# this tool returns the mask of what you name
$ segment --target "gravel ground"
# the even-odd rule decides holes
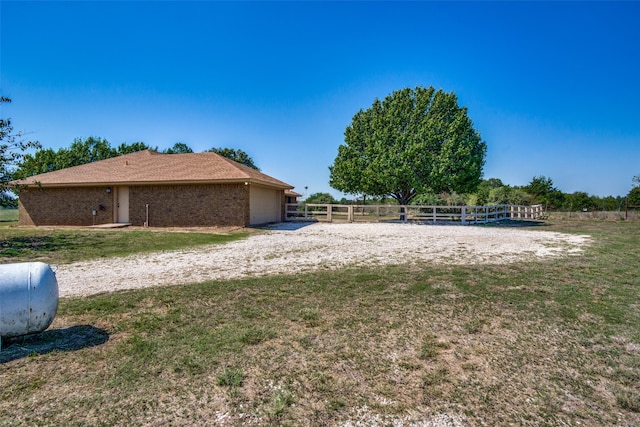
[[[390,264],[419,263],[476,264],[480,263],[497,264],[513,263],[528,259],[563,256],[580,254],[591,239],[587,236],[579,236],[521,228],[426,225],[398,223],[283,223],[269,227],[266,232],[252,235],[246,239],[222,245],[215,245],[182,250],[76,263],[59,266],[57,273],[60,296],[75,296],[154,286],[183,284],[211,280],[279,274],[295,274],[301,272],[326,269],[336,269],[351,266],[377,266]]]

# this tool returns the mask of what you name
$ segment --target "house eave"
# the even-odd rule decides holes
[[[278,184],[265,181],[248,178],[239,178],[235,179],[213,180],[184,180],[162,181],[118,181],[96,182],[72,182],[50,183],[31,182],[15,181],[11,183],[14,188],[62,188],[101,187],[134,186],[157,186],[176,185],[231,184],[242,184],[249,185],[253,184],[276,189],[287,190],[295,188],[286,183]]]

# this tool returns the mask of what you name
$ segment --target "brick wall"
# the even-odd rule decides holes
[[[101,224],[113,222],[113,210],[114,206],[112,193],[107,193],[107,187],[82,188],[33,188],[20,190],[19,199],[19,225],[58,225],[89,226],[94,224]],[[95,209],[96,215],[91,215]]]
[[[143,226],[146,220],[146,205],[149,204],[149,227],[228,226],[245,226],[249,224],[249,188],[243,184],[168,185],[164,186],[129,186],[129,221],[132,225]],[[93,188],[33,188],[24,190],[20,193],[19,204],[19,225],[62,225],[85,226],[114,222],[115,197],[116,191],[106,193],[106,186]],[[93,209],[98,214],[94,217],[92,213]]]
[[[243,184],[204,184],[202,185],[133,186],[129,190],[129,208],[130,222],[134,225],[143,225],[146,220],[146,205],[149,204],[149,227],[159,227],[220,226],[246,226],[249,222],[249,200],[248,187]]]

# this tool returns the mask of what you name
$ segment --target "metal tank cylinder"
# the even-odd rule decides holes
[[[20,336],[44,331],[52,323],[57,311],[59,297],[57,280],[54,272],[49,265],[41,262],[32,262],[30,263],[8,264],[0,265],[0,338]]]

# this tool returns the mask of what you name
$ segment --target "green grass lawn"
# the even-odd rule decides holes
[[[62,264],[84,260],[124,256],[137,253],[171,250],[210,244],[220,244],[247,237],[248,233],[243,231],[228,233],[169,232],[142,230],[114,230],[64,229],[22,228],[0,227],[0,263],[40,261],[52,264]]]
[[[14,224],[17,223],[18,219],[18,210],[16,209],[10,209],[0,208],[0,228],[8,223]]]
[[[298,275],[212,282],[62,299],[53,328],[41,334],[7,341],[0,355],[0,425],[357,425],[416,425],[438,414],[448,414],[471,426],[640,425],[640,228],[637,223],[593,221],[548,222],[539,229],[592,235],[594,242],[583,255],[521,264],[461,266],[445,265],[354,269]]]

